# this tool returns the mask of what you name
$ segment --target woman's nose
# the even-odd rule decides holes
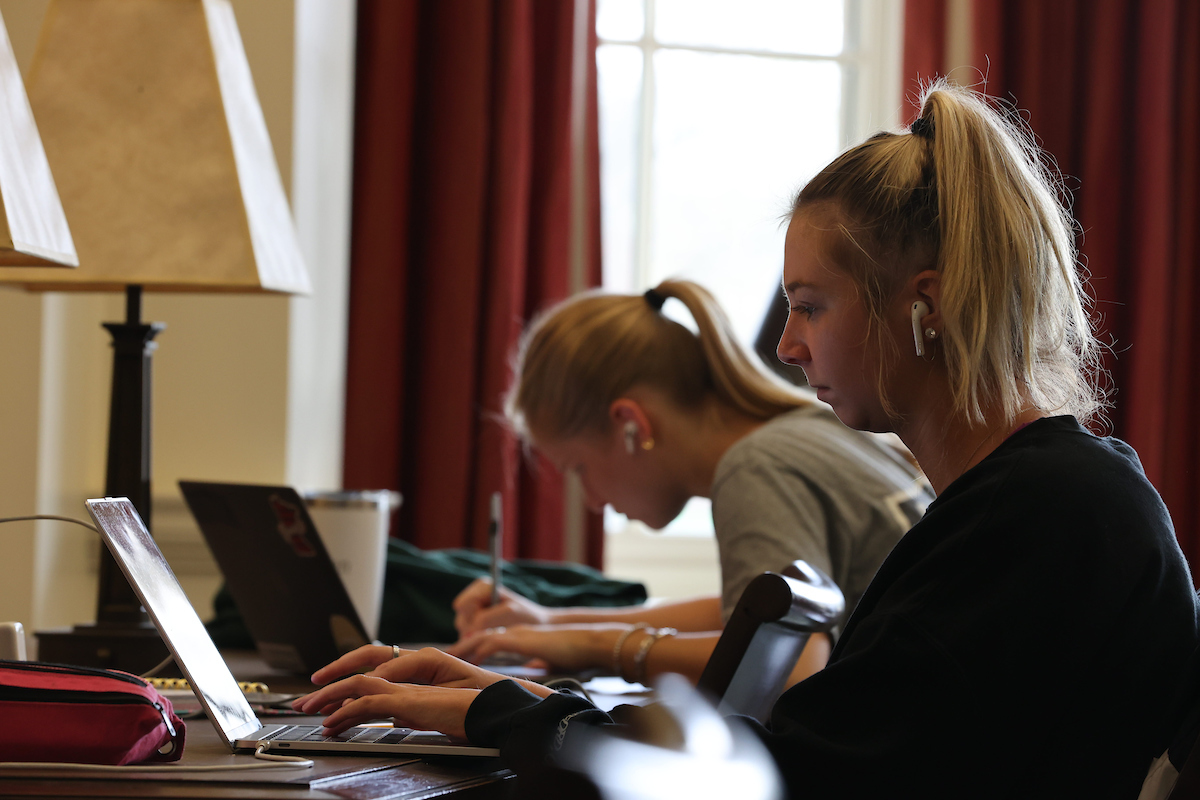
[[[785,329],[777,347],[777,356],[783,363],[795,366],[804,366],[810,359],[810,353],[806,344],[798,337],[792,335]]]

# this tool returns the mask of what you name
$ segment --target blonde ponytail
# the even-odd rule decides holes
[[[1096,383],[1100,350],[1092,332],[1074,246],[1074,224],[1062,203],[1060,182],[1019,115],[974,92],[940,81],[925,89],[920,117],[910,133],[878,135],[840,156],[798,194],[792,212],[812,208],[831,220],[840,263],[864,291],[874,321],[881,324],[884,304],[906,279],[927,268],[941,273],[943,334],[941,349],[946,359],[957,410],[977,422],[983,421],[983,405],[998,403],[1010,419],[1029,401],[1046,410],[1071,413],[1086,421],[1103,406]]]

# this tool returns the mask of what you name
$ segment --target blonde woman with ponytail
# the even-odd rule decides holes
[[[1097,351],[1073,245],[1073,231],[1055,180],[1020,116],[968,90],[937,83],[924,93],[919,118],[908,131],[880,134],[840,155],[798,193],[785,242],[784,288],[792,311],[777,351],[783,360],[801,366],[817,393],[850,428],[896,432],[917,458],[939,496],[886,558],[842,632],[825,668],[778,698],[768,727],[747,721],[771,755],[791,798],[1125,798],[1165,796],[1195,733],[1184,721],[1194,713],[1200,608],[1167,511],[1129,445],[1083,428],[1101,404],[1095,384]],[[583,700],[517,684],[442,653],[421,651],[378,666],[370,682],[329,685],[301,704],[308,710],[327,709],[334,730],[385,709],[411,728],[438,727],[536,766],[583,728],[612,721]],[[377,664],[378,650],[348,656],[317,679],[341,676],[360,663]],[[435,683],[441,688],[407,686],[396,681]]]
[[[898,451],[878,439],[846,428],[822,403],[764,370],[737,344],[723,311],[706,289],[685,280],[670,280],[639,296],[592,292],[568,300],[540,316],[525,332],[506,409],[516,431],[561,471],[578,473],[592,509],[609,506],[656,529],[666,526],[692,497],[710,497],[722,576],[722,595],[620,609],[546,608],[507,590],[494,606],[486,579],[472,584],[454,601],[461,640],[449,652],[477,662],[503,651],[546,661],[554,670],[606,669],[640,681],[671,671],[697,680],[730,612],[748,581],[765,570],[780,571],[799,558],[828,573],[842,587],[851,610],[882,560],[932,499],[926,480]],[[829,637],[815,636],[792,676],[794,682],[820,669],[829,653]],[[664,302],[679,301],[695,324],[696,333],[662,313]]]

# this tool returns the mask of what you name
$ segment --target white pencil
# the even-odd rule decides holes
[[[491,576],[492,582],[491,605],[498,605],[500,598],[500,591],[502,583],[501,571],[502,557],[502,496],[500,492],[494,492],[491,497],[490,510],[489,543],[491,562]]]

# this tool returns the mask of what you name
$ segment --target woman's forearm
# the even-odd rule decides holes
[[[694,684],[699,680],[720,636],[719,631],[700,633],[684,633],[659,639],[651,644],[640,664],[636,663],[643,636],[624,649],[625,655],[622,666],[626,669],[625,677],[635,680],[651,679],[667,672],[682,674]],[[824,634],[812,634],[788,679],[786,687],[793,685],[823,668],[827,662],[831,649],[830,639]]]
[[[643,623],[656,627],[672,627],[680,631],[702,632],[720,630],[722,623],[719,598],[714,595],[683,600],[669,601],[661,604],[632,606],[616,608],[588,608],[584,607],[556,609],[550,610],[552,624],[570,624],[604,622],[633,624]]]

